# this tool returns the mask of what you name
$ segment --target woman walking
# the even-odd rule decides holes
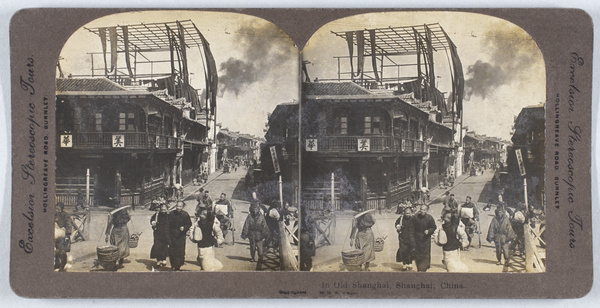
[[[368,272],[370,264],[375,258],[374,243],[375,245],[374,235],[371,228],[375,223],[375,219],[372,215],[371,210],[362,212],[354,216],[352,229],[350,237],[350,246],[363,251],[364,261],[364,270]]]
[[[160,210],[152,216],[150,221],[153,231],[154,239],[154,243],[151,249],[150,258],[156,258],[157,261],[156,266],[166,266],[167,262],[166,259],[168,255],[169,251],[170,240],[169,229],[169,220],[168,211],[166,203],[160,204]]]
[[[127,210],[128,206],[124,206],[110,212],[108,216],[108,221],[105,233],[106,235],[105,242],[110,242],[111,245],[117,246],[118,250],[118,269],[123,267],[124,258],[128,257],[130,253],[129,250],[129,239],[130,235],[127,223],[131,220]]]

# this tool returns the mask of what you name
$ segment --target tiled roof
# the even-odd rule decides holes
[[[113,82],[106,78],[57,78],[57,86],[56,88],[57,92],[71,92],[94,91],[127,91],[127,89]]]
[[[303,83],[303,94],[308,96],[321,95],[359,95],[372,94],[372,93],[356,84],[352,82],[342,82],[338,83],[326,82],[317,82],[313,83]]]

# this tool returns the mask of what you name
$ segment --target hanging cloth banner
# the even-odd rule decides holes
[[[361,80],[362,79],[364,64],[364,32],[362,31],[356,31],[357,49],[357,73],[356,77],[361,76]]]
[[[122,30],[124,43],[125,57],[127,68],[130,78],[133,78],[133,75],[130,61],[129,52],[128,30],[128,26],[121,26]]]
[[[379,83],[379,75],[377,69],[376,47],[376,41],[375,30],[369,30],[370,42],[371,52],[373,71],[375,76],[375,80]]]
[[[352,80],[354,80],[353,58],[353,34],[355,34],[351,31],[347,31],[345,35],[346,35],[346,40],[348,45],[350,64],[350,72]]]
[[[449,44],[452,61],[453,71],[454,69],[454,75],[455,93],[452,95],[456,97],[456,107],[457,113],[460,117],[463,106],[464,88],[464,76],[462,66],[462,64],[458,55],[456,47],[450,39],[446,33],[446,38]]]
[[[117,34],[116,27],[110,27],[108,28],[109,32],[109,34],[111,53],[111,68],[110,73],[115,72],[116,72],[117,66]]]
[[[207,87],[207,97],[210,93],[211,105],[211,111],[214,115],[214,113],[216,106],[216,100],[218,88],[218,78],[216,64],[213,56],[210,49],[210,44],[206,40],[200,31],[196,27],[196,30],[199,35],[202,42],[203,48],[207,63],[208,70]]]
[[[106,42],[106,28],[103,27],[98,29],[99,31],[99,37],[100,37],[103,54],[104,70],[104,74],[107,75],[108,75],[107,65],[106,54],[107,49]]]

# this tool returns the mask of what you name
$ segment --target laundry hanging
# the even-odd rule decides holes
[[[356,77],[360,76],[362,80],[362,78],[364,65],[364,32],[362,31],[356,31],[357,49],[357,72]]]
[[[104,74],[107,75],[108,75],[107,63],[106,56],[107,49],[106,42],[106,28],[102,27],[98,29],[99,31],[99,37],[100,37],[103,54],[104,70]]]
[[[109,34],[111,53],[111,69],[108,73],[116,72],[117,66],[117,34],[116,27],[110,27],[108,28],[109,32]]]
[[[122,30],[124,43],[125,59],[129,76],[131,77],[129,78],[133,78],[133,74],[130,61],[129,54],[129,49],[128,30],[128,26],[121,26]]]
[[[351,79],[354,80],[354,76],[353,59],[353,38],[354,32],[350,31],[349,31],[345,33],[348,46],[350,63],[350,69]]]
[[[375,78],[376,81],[379,82],[379,75],[377,69],[376,47],[376,41],[375,30],[369,30],[370,41],[371,53],[372,62],[373,70]]]

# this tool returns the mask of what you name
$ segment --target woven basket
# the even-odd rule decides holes
[[[374,250],[375,252],[379,252],[383,251],[384,247],[385,239],[383,238],[377,238],[375,241],[374,246]]]
[[[132,234],[129,239],[128,243],[128,247],[131,248],[135,248],[138,246],[139,240],[141,233],[139,234]]]
[[[359,266],[363,264],[364,262],[364,252],[361,250],[345,250],[347,251],[342,251],[342,256],[343,264],[347,266]]]
[[[97,254],[99,262],[104,263],[109,263],[117,261],[119,255],[118,248],[117,246],[111,245],[107,245],[105,246],[101,246],[97,247]]]

